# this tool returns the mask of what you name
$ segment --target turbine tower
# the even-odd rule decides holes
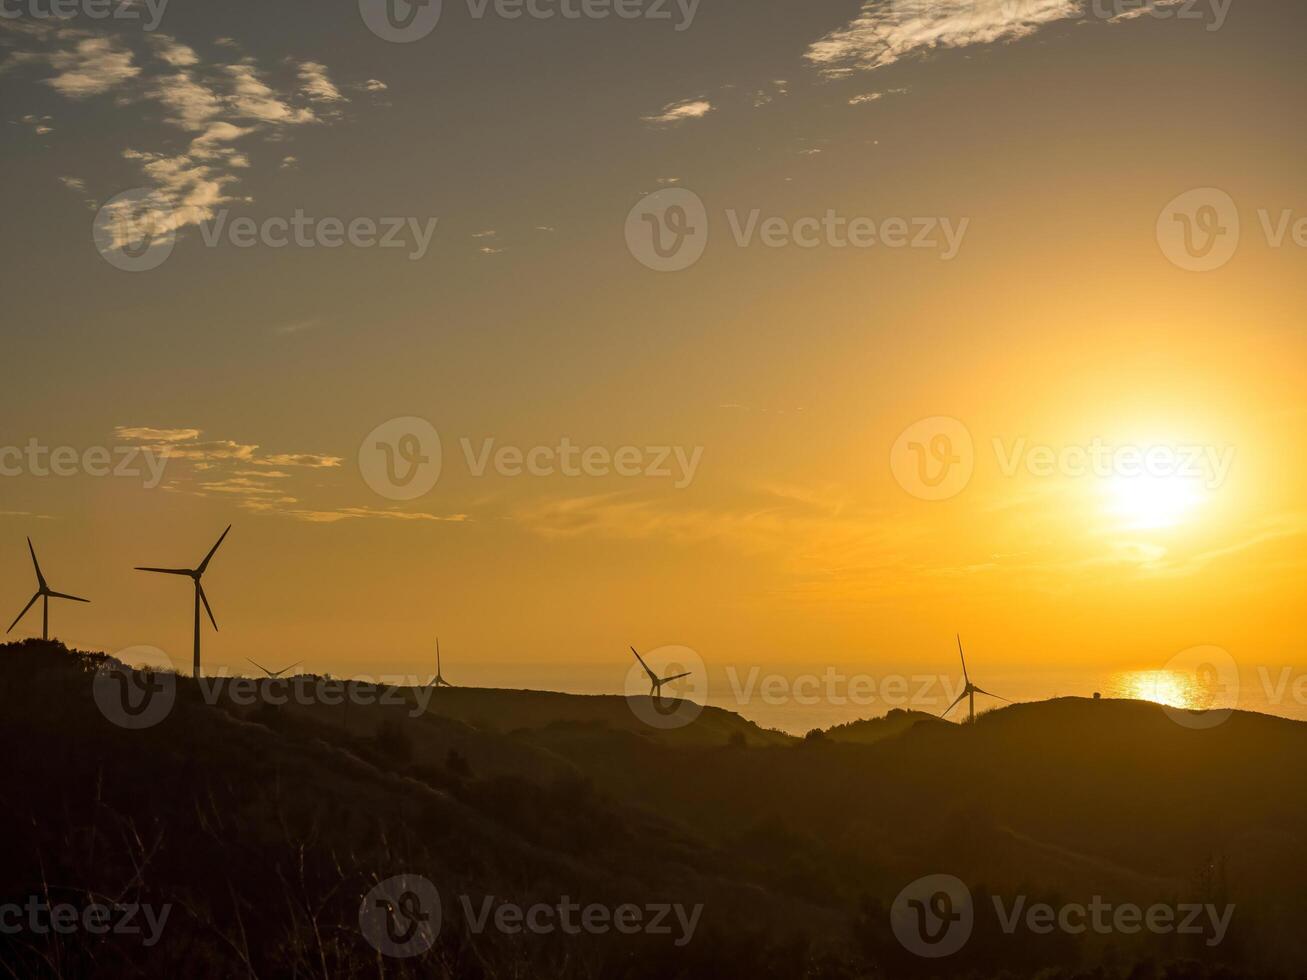
[[[201,631],[200,608],[202,602],[216,632],[218,628],[210,606],[201,584],[201,578],[214,555],[231,529],[230,524],[196,569],[144,567],[137,566],[135,570],[165,574],[189,576],[193,581],[195,597],[194,608],[194,641],[193,674],[196,679],[200,678],[201,660]]]
[[[7,632],[11,632],[18,623],[39,598],[43,600],[43,617],[42,640],[49,640],[49,598],[65,599],[89,604],[89,600],[75,596],[54,591],[50,589],[40,567],[30,537],[28,543],[37,579],[38,588],[36,593],[11,624]]]
[[[296,667],[300,666],[302,662],[298,662],[275,672],[252,660],[252,658],[247,658],[247,660],[266,674],[269,679],[279,679],[283,675]]]
[[[454,686],[446,681],[443,677],[441,670],[441,658],[439,641],[438,636],[436,640],[437,664],[437,672],[428,685],[429,688],[452,687]]]
[[[651,680],[651,688],[650,697],[661,700],[661,689],[664,684],[689,676],[691,672],[686,672],[661,679],[643,660],[632,645],[631,650]]]
[[[977,693],[1010,703],[1006,699],[983,690],[971,682],[968,675],[959,634],[957,642],[964,675],[965,687],[956,700],[941,714],[941,718],[946,716],[966,697],[969,702],[969,723],[974,723],[975,719],[974,698]]]

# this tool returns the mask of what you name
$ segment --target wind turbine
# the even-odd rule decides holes
[[[436,640],[437,654],[437,672],[428,685],[429,688],[452,687],[453,685],[446,681],[443,677],[441,670],[441,659],[439,641],[438,636]]]
[[[252,658],[247,658],[247,660],[266,674],[269,679],[278,679],[290,670],[299,666],[303,662],[298,662],[275,672],[252,660]]]
[[[947,715],[966,697],[969,702],[969,723],[975,723],[974,696],[980,694],[995,698],[1010,703],[1007,699],[987,692],[972,683],[968,676],[961,642],[959,634],[957,642],[964,674],[965,687],[956,700],[941,714],[941,718]]]
[[[661,700],[661,685],[689,676],[691,672],[687,672],[664,678],[659,678],[655,672],[645,663],[632,645],[631,650],[651,680],[651,690],[650,697]]]
[[[218,628],[201,583],[201,578],[214,555],[231,529],[230,524],[196,569],[144,567],[137,566],[135,570],[166,574],[189,576],[193,581],[195,594],[194,615],[194,645],[193,674],[196,678],[200,678],[200,653],[201,649],[200,608],[202,602],[216,632]]]
[[[42,640],[49,640],[49,598],[56,598],[65,599],[89,604],[89,600],[71,595],[54,591],[50,589],[40,567],[30,537],[28,543],[37,579],[38,589],[30,601],[23,609],[10,626],[7,632],[11,632],[18,623],[39,598],[43,600],[43,617]]]

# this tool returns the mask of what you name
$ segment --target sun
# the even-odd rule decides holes
[[[1175,527],[1188,521],[1205,501],[1206,496],[1199,481],[1187,477],[1142,475],[1126,476],[1116,475],[1105,480],[1106,508],[1109,514],[1123,522],[1125,530],[1155,530]]]

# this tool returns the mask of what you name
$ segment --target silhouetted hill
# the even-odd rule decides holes
[[[824,730],[821,734],[826,740],[862,744],[870,744],[886,738],[898,736],[917,724],[947,724],[936,716],[921,712],[896,708],[879,718],[858,720]]]
[[[159,944],[142,951],[139,937],[0,933],[0,961],[18,976],[317,976],[894,977],[1262,977],[1302,975],[1307,959],[1296,923],[1307,907],[1299,882],[1307,866],[1301,769],[1307,724],[1237,712],[1216,729],[1187,729],[1151,703],[1065,699],[993,710],[968,727],[902,712],[802,740],[775,737],[726,712],[704,711],[688,736],[643,728],[623,699],[459,689],[440,691],[423,714],[408,700],[389,705],[270,704],[204,700],[201,687],[182,677],[172,711],[156,726],[132,732],[108,721],[91,694],[93,677],[106,658],[31,641],[0,647],[0,734],[4,739],[0,817],[0,906],[40,896],[83,903],[97,897],[173,908]],[[459,902],[489,895],[526,906],[567,896],[596,904],[703,904],[693,940],[677,946],[673,935],[477,933]],[[1235,908],[1222,942],[1148,932],[1005,934],[989,908],[994,897],[1007,902],[1205,903]],[[957,956],[937,961],[910,955],[889,929],[888,905],[913,878],[943,872],[968,885],[977,908],[975,933]],[[359,933],[359,903],[375,882],[400,873],[424,875],[440,889],[445,915],[435,948],[411,961],[382,957]]]

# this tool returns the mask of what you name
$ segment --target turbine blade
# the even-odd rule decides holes
[[[965,690],[958,697],[940,716],[942,718],[946,716],[950,712],[967,696],[967,692]]]
[[[247,660],[259,669],[263,671],[271,677],[272,676],[272,672],[262,665],[252,659],[247,657]]]
[[[679,679],[690,676],[691,672],[683,673],[662,679],[662,683],[666,684]]]
[[[205,609],[208,614],[215,631],[218,631],[218,626],[204,591],[198,579],[196,581],[196,587],[198,594],[202,601]]]
[[[89,604],[90,600],[68,594],[50,591],[46,593],[51,597],[75,601]]]
[[[39,591],[47,591],[48,587],[39,564],[31,539],[28,536],[27,540],[39,586]]]
[[[632,645],[631,650],[647,674],[655,684],[660,682],[656,675],[648,666]]]
[[[189,569],[164,568],[154,567],[144,567],[138,566],[133,570],[139,570],[148,572],[190,576],[194,573]]]
[[[227,535],[231,529],[231,524],[226,529],[198,567],[196,570],[197,574],[203,574],[209,563]]]
[[[986,691],[975,686],[974,691],[976,692],[1008,703],[1012,703],[1010,700]]]
[[[964,675],[964,679],[968,684],[970,683],[965,661],[961,639],[960,640],[960,633],[957,638],[959,652],[962,664]]]
[[[280,677],[290,671],[300,666],[302,662],[297,662],[285,668],[284,668],[275,675],[276,677]]]
[[[37,592],[11,624],[6,632],[11,632],[12,630],[41,596],[41,592]]]

